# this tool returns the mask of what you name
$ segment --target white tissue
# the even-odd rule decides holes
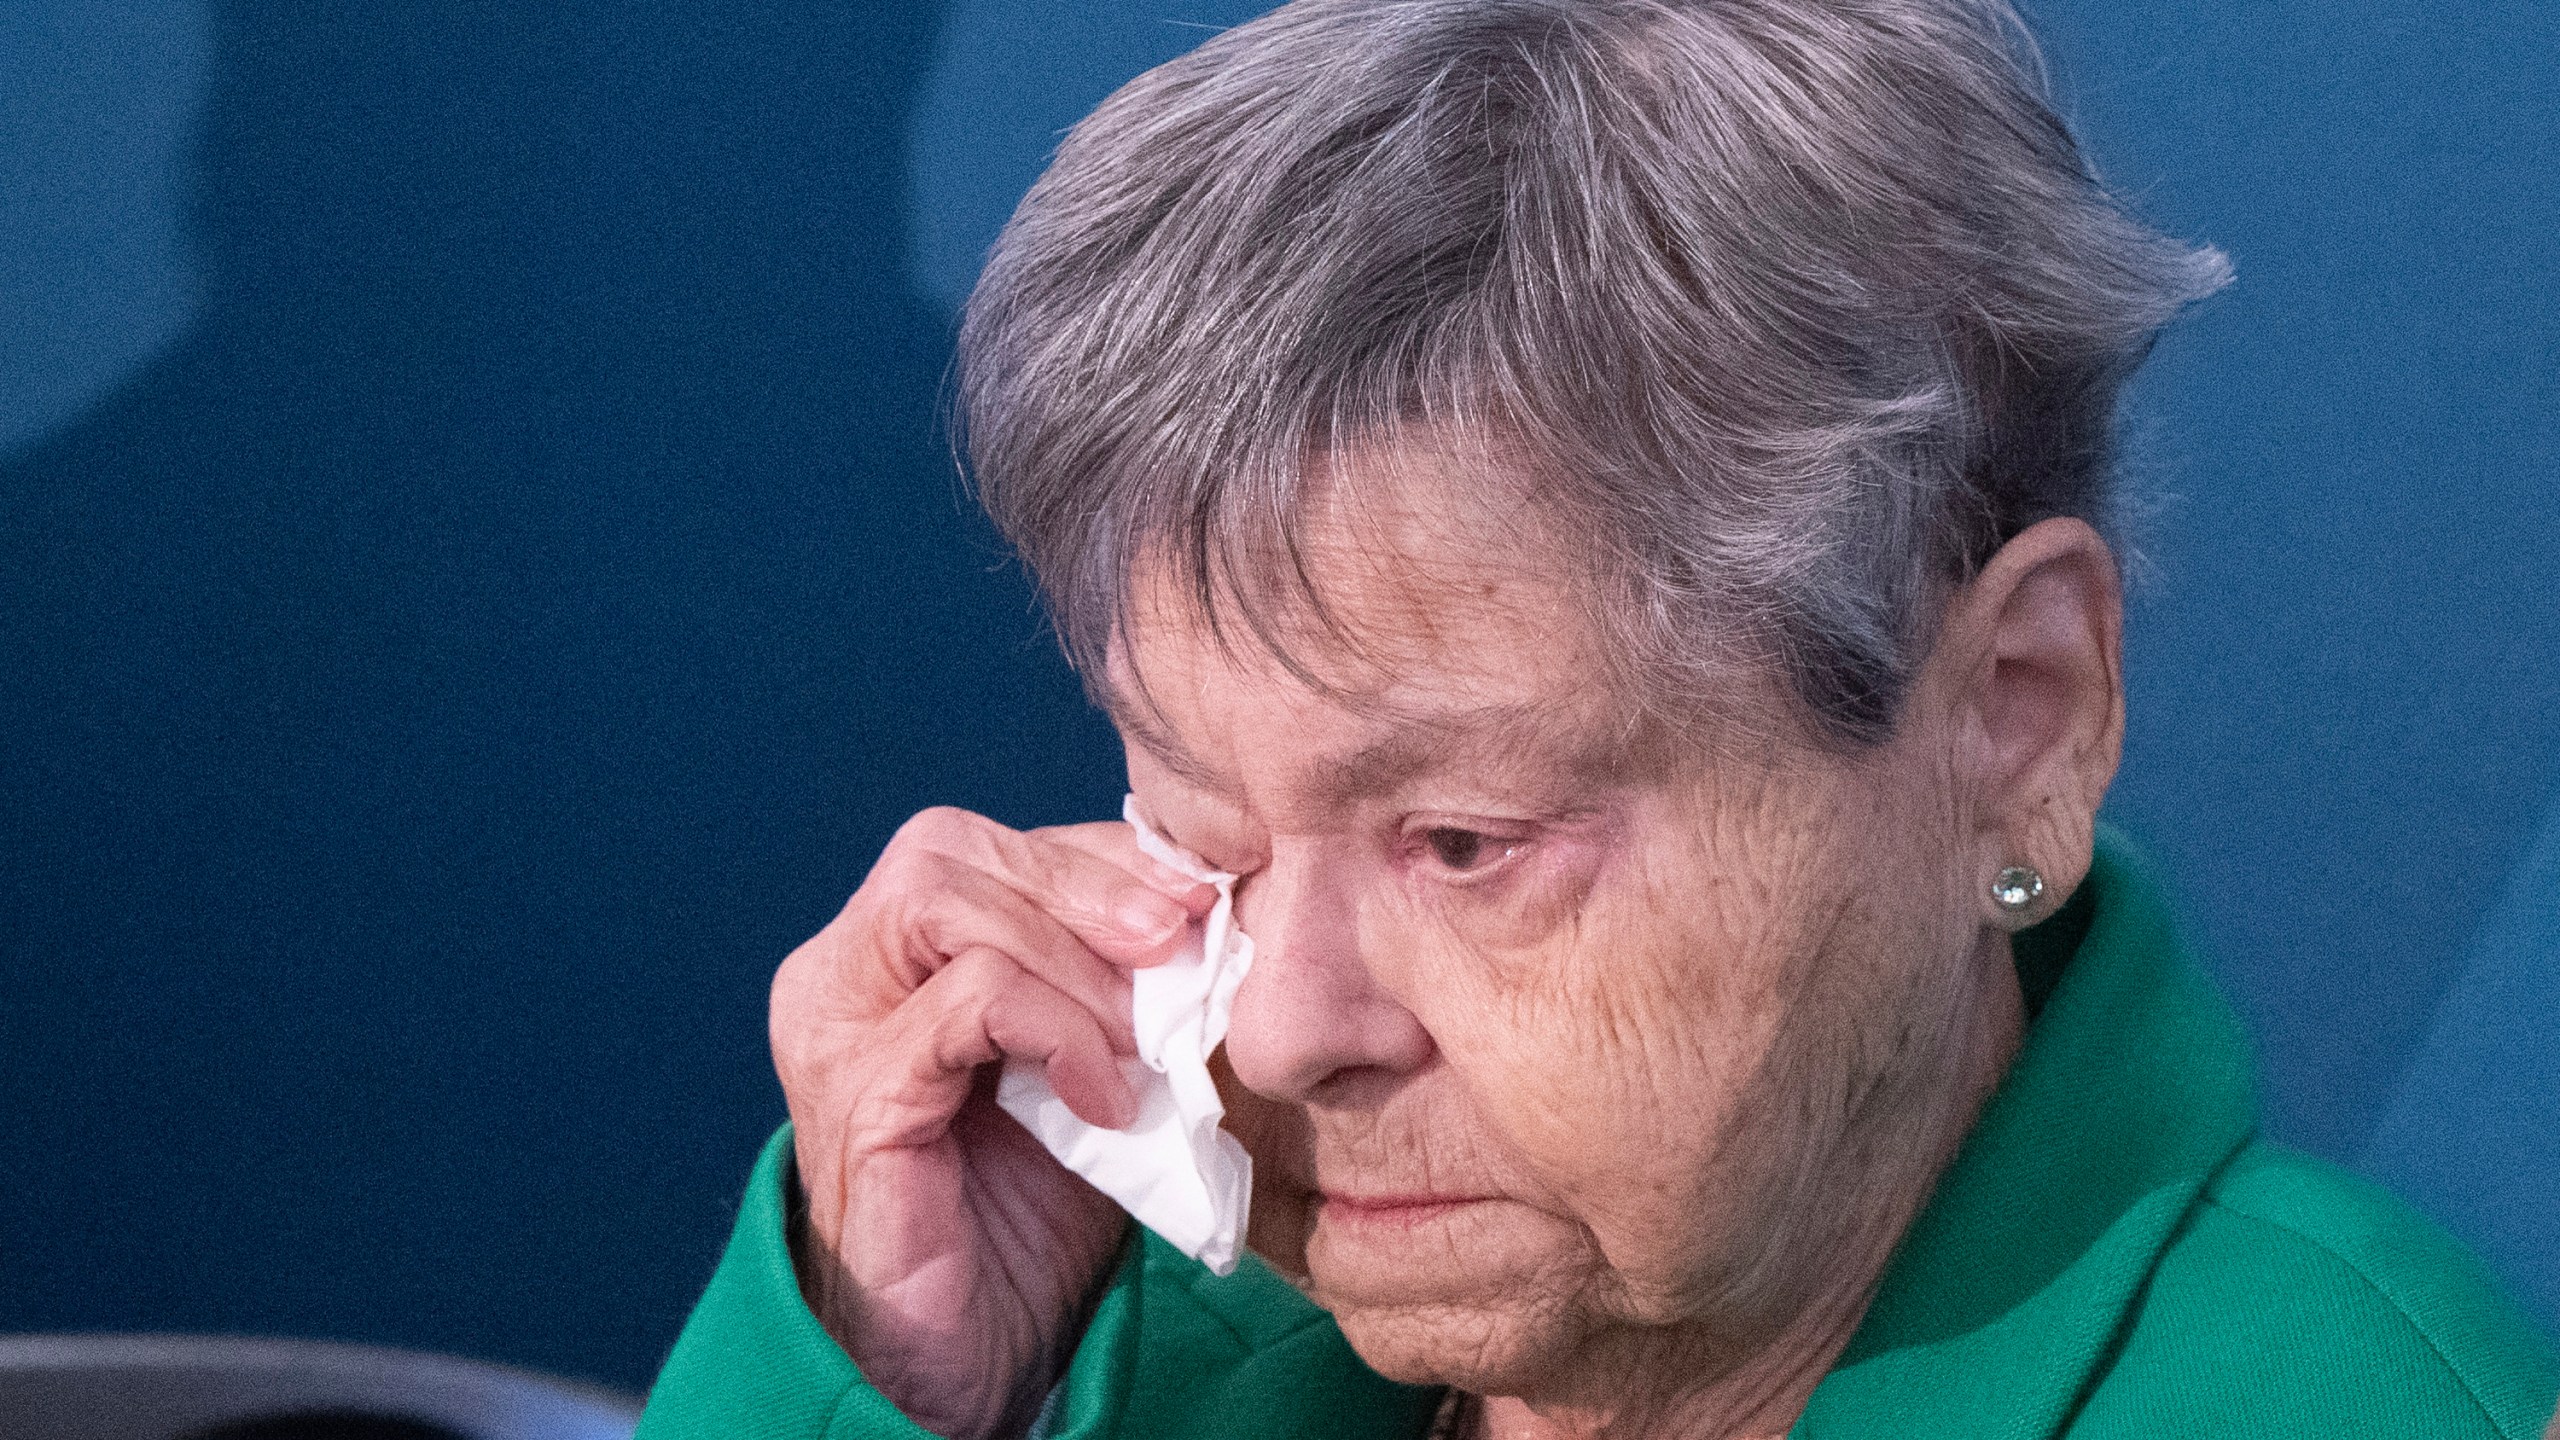
[[[1077,1118],[1056,1096],[1039,1061],[1008,1060],[999,1085],[997,1101],[1069,1169],[1083,1177],[1148,1228],[1219,1275],[1231,1274],[1240,1256],[1250,1193],[1251,1161],[1238,1140],[1218,1127],[1224,1111],[1206,1063],[1226,1034],[1233,999],[1252,962],[1252,941],[1233,925],[1233,874],[1217,871],[1159,836],[1141,819],[1132,795],[1123,809],[1142,852],[1217,889],[1218,899],[1204,921],[1194,924],[1172,960],[1132,972],[1133,1014],[1139,1058],[1122,1063],[1139,1103],[1138,1118],[1125,1130],[1102,1129]]]

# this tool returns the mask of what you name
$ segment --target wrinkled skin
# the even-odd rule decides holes
[[[2021,1020],[2006,935],[2057,906],[2086,872],[2093,819],[2121,740],[2115,573],[2101,541],[2074,521],[2036,526],[1954,596],[1895,738],[1855,753],[1820,744],[1774,683],[1740,674],[1717,715],[1665,726],[1613,688],[1585,622],[1568,548],[1480,496],[1488,487],[1426,458],[1321,514],[1308,551],[1338,635],[1300,619],[1279,627],[1317,687],[1253,644],[1220,644],[1174,587],[1141,588],[1108,682],[1142,810],[1181,844],[1239,875],[1239,918],[1258,946],[1225,1049],[1232,1123],[1257,1159],[1253,1247],[1334,1314],[1358,1352],[1382,1373],[1481,1393],[1486,1434],[1779,1435],[1854,1329],[1885,1260],[2017,1045]],[[1046,1053],[1078,1113],[1106,1122],[1124,1103],[1106,1056],[1126,1049],[1126,967],[1160,956],[1164,937],[1099,920],[1132,884],[1193,915],[1206,899],[1139,860],[1120,826],[944,843],[975,858],[924,866],[904,833],[837,923],[791,959],[776,987],[774,1035],[810,1198],[800,1257],[812,1304],[888,1396],[945,1434],[994,1434],[1052,1377],[1118,1230],[1113,1213],[997,1114],[972,1072],[1002,1053]],[[2046,901],[2025,917],[1998,914],[1986,886],[2001,865],[2029,862],[2048,876]],[[1083,857],[1044,870],[1036,846]]]

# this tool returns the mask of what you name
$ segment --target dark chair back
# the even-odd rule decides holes
[[[617,1392],[515,1369],[436,1354],[318,1341],[187,1335],[0,1335],[0,1440],[631,1440],[639,1401]]]

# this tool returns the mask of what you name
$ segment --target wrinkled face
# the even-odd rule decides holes
[[[1763,724],[1709,723],[1675,736],[1611,692],[1564,567],[1525,526],[1459,502],[1428,474],[1315,527],[1313,577],[1352,644],[1292,647],[1325,683],[1311,688],[1250,641],[1222,649],[1183,601],[1143,587],[1111,681],[1140,808],[1175,840],[1243,878],[1238,914],[1259,948],[1227,1041],[1232,1118],[1257,1161],[1253,1247],[1333,1313],[1365,1360],[1394,1377],[1521,1395],[1632,1347],[1676,1345],[1686,1365],[1729,1366],[1795,1320],[1826,1286],[1863,1291],[1965,1122],[1949,1055],[1978,1000],[1965,979],[1981,938],[1948,837],[1962,817],[1921,708],[1887,746],[1846,757],[1799,738],[1774,688],[1734,698]]]

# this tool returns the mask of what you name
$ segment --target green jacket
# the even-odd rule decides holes
[[[2314,1437],[2411,1436],[2539,1438],[2560,1383],[2551,1348],[2462,1250],[2388,1196],[2332,1166],[2258,1141],[2245,1044],[2230,1013],[2183,954],[2157,887],[2120,839],[2103,835],[2092,879],[2061,915],[2021,937],[2018,962],[2033,1019],[2023,1051],[1893,1260],[1861,1328],[1793,1431],[1797,1437]],[[1050,1432],[1059,1440],[1179,1436],[1240,1440],[1414,1438],[1426,1429],[1439,1392],[1391,1384],[1365,1369],[1324,1314],[1253,1259],[1222,1280],[1147,1234],[1131,1245],[1070,1365]],[[925,1434],[869,1387],[801,1301],[783,1231],[791,1152],[787,1129],[765,1148],[728,1250],[657,1381],[639,1439],[916,1440]]]

